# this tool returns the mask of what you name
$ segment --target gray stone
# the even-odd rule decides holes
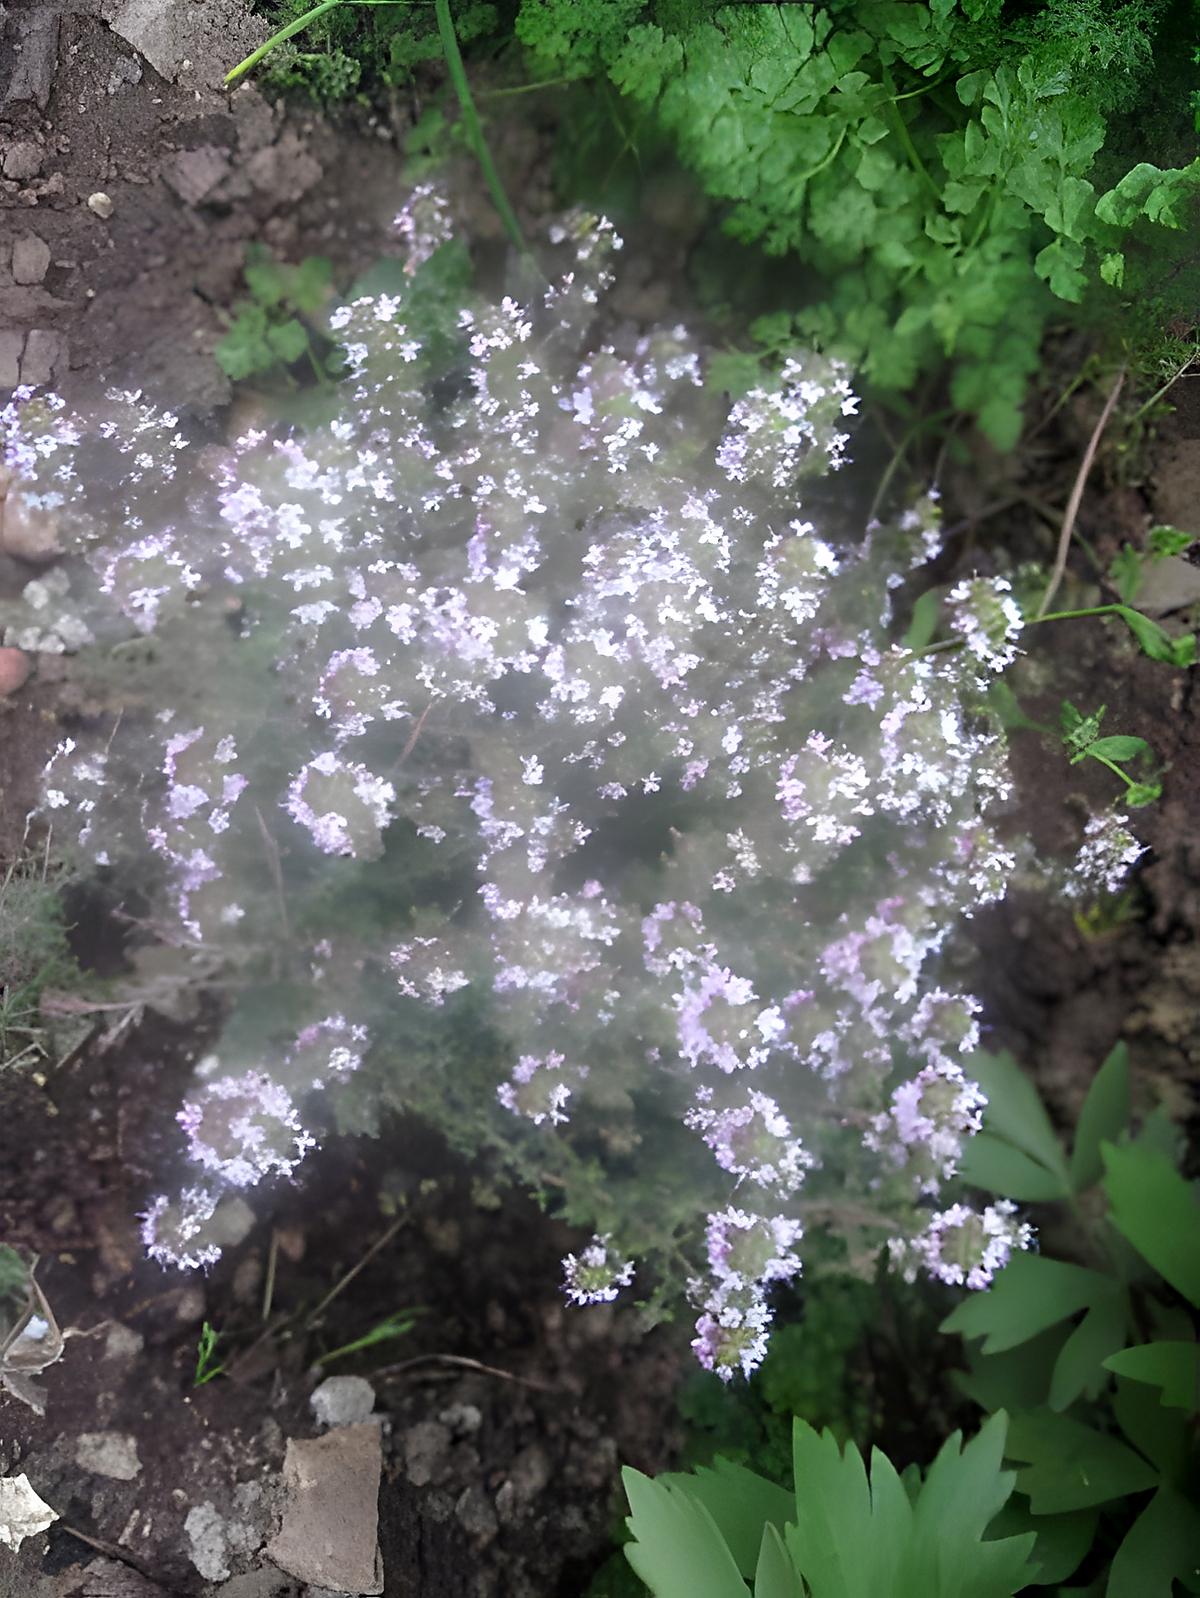
[[[28,334],[21,363],[21,383],[33,386],[47,384],[66,370],[68,362],[68,348],[65,338],[57,332],[41,329],[33,329]]]
[[[44,278],[51,264],[51,250],[44,240],[33,234],[23,234],[14,241],[11,263],[11,272],[16,283],[24,285],[39,284]]]
[[[1200,568],[1180,556],[1167,556],[1148,563],[1133,602],[1138,609],[1153,617],[1162,616],[1200,602]]]
[[[508,1473],[518,1501],[528,1504],[538,1497],[549,1483],[552,1472],[549,1458],[539,1444],[533,1443],[522,1450],[513,1461]]]
[[[439,1413],[437,1418],[441,1423],[450,1428],[456,1437],[472,1435],[479,1430],[483,1420],[482,1412],[476,1405],[462,1402],[455,1402]]]
[[[334,1376],[326,1379],[311,1393],[310,1404],[317,1423],[325,1427],[331,1427],[361,1424],[370,1417],[374,1408],[376,1395],[370,1383],[360,1376]]]
[[[341,1593],[366,1595],[383,1593],[382,1563],[378,1547],[378,1495],[382,1464],[381,1437],[375,1424],[339,1427],[318,1440],[288,1440],[284,1469],[285,1500],[279,1532],[267,1546],[268,1557],[282,1569],[302,1581]]]
[[[12,69],[3,103],[34,102],[42,112],[47,109],[57,60],[60,18],[58,11],[44,7],[39,10],[35,8],[13,18],[13,27],[18,36],[19,50],[14,47],[11,32],[6,44],[6,51],[11,51]]]
[[[91,1560],[83,1572],[83,1586],[78,1589],[78,1598],[167,1598],[164,1589],[128,1565],[106,1557]]]
[[[25,341],[24,334],[16,331],[0,331],[0,389],[15,388],[20,381],[20,360]]]
[[[212,1598],[282,1598],[293,1593],[295,1589],[290,1577],[273,1567],[264,1567],[257,1570],[232,1577],[215,1590]]]
[[[414,1486],[422,1487],[445,1478],[449,1471],[452,1442],[451,1432],[447,1427],[436,1422],[421,1422],[409,1428],[404,1438],[404,1457],[407,1477]]]
[[[191,1546],[190,1556],[192,1563],[202,1576],[211,1581],[220,1581],[229,1577],[231,1573],[228,1563],[229,1547],[224,1520],[211,1501],[191,1507],[186,1518],[184,1528]]]
[[[86,202],[87,206],[92,212],[103,220],[108,220],[114,213],[114,203],[109,195],[102,191],[96,191],[89,195]]]
[[[116,1480],[127,1481],[135,1479],[142,1469],[135,1439],[130,1435],[114,1432],[81,1433],[76,1441],[75,1462],[84,1470]]]
[[[239,1195],[234,1194],[220,1201],[205,1235],[221,1248],[234,1249],[241,1245],[249,1235],[257,1222],[257,1216],[247,1202]]]
[[[136,1358],[144,1349],[144,1336],[139,1332],[114,1321],[108,1328],[104,1346],[104,1358],[115,1360],[130,1360]]]
[[[207,145],[179,153],[163,165],[162,174],[164,181],[186,204],[198,204],[230,174],[229,151],[213,146]]]
[[[43,151],[37,144],[27,141],[12,144],[4,154],[2,168],[4,176],[13,180],[24,181],[34,178],[40,172],[43,160]]]
[[[264,20],[251,15],[249,6],[238,0],[158,0],[109,0],[103,9],[112,31],[136,49],[163,78],[218,89],[223,88],[223,77],[229,67],[266,40],[269,31]]]

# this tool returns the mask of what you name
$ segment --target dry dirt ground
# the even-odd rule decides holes
[[[554,1283],[567,1236],[530,1206],[492,1191],[418,1128],[331,1150],[312,1186],[284,1195],[270,1222],[249,1215],[211,1278],[167,1276],[141,1259],[133,1216],[165,1151],[154,1139],[204,1043],[204,1011],[191,1020],[153,1020],[132,1035],[93,1025],[68,1063],[48,1079],[4,1077],[0,1099],[0,1236],[42,1253],[39,1279],[62,1325],[82,1331],[44,1378],[50,1396],[44,1418],[0,1393],[0,1477],[26,1473],[61,1519],[14,1554],[0,1547],[0,1598],[321,1597],[322,1585],[279,1573],[259,1552],[278,1516],[287,1440],[315,1437],[313,1359],[403,1308],[422,1307],[414,1330],[375,1361],[433,1357],[377,1380],[383,1581],[389,1598],[575,1598],[614,1526],[617,1460],[656,1470],[676,1447],[670,1394],[680,1366],[678,1335],[641,1335],[628,1314],[564,1315]],[[109,381],[142,388],[201,419],[219,415],[232,396],[211,354],[239,294],[245,247],[258,240],[288,259],[329,255],[340,283],[395,247],[389,227],[401,197],[399,143],[413,106],[326,119],[219,80],[264,31],[236,0],[21,0],[0,6],[0,397],[18,382],[50,382],[69,395]],[[1069,1117],[1110,1044],[1127,1035],[1143,1082],[1192,1115],[1200,1047],[1200,750],[1192,677],[1144,661],[1102,627],[1046,643],[1053,674],[1030,709],[1049,720],[1063,694],[1086,700],[1101,673],[1112,727],[1144,733],[1169,764],[1163,802],[1140,818],[1152,853],[1133,920],[1087,937],[1066,913],[1022,893],[975,927],[961,958],[974,961],[995,1041],[1033,1063],[1058,1112]],[[1080,524],[1103,557],[1159,520],[1199,531],[1200,403],[1187,383],[1133,485],[1113,486],[1099,472]],[[0,862],[12,849],[71,687],[48,670],[0,703]],[[1061,504],[1101,400],[1086,394],[1030,459],[947,478],[947,518],[968,524],[979,503],[1024,491]],[[1017,740],[1023,799],[1013,824],[1065,849],[1078,833],[1069,790],[1089,791],[1077,769],[1052,793],[1043,782],[1045,751]],[[547,183],[526,131],[514,126],[502,154],[530,216],[549,209]],[[198,1335],[207,1319],[241,1352],[230,1375],[193,1387]],[[1044,557],[1047,531],[1019,504],[1002,531]],[[93,957],[119,958],[112,931],[93,913],[84,938]],[[402,1224],[325,1311],[311,1311],[395,1223]],[[661,258],[639,286],[643,305],[673,303]],[[21,562],[0,554],[0,598],[30,576]],[[996,525],[967,532],[983,550]],[[496,226],[481,206],[480,234]]]

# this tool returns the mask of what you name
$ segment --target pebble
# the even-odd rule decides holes
[[[332,1427],[359,1424],[368,1420],[374,1409],[376,1395],[374,1389],[366,1379],[356,1376],[334,1376],[326,1379],[314,1390],[310,1398],[310,1404],[317,1423],[325,1427]]]
[[[136,1440],[130,1435],[116,1432],[81,1433],[76,1442],[75,1459],[81,1469],[117,1480],[127,1481],[136,1478],[142,1468],[138,1453]]]
[[[45,277],[51,262],[51,252],[49,246],[35,234],[23,234],[14,243],[12,251],[11,270],[14,281],[21,285],[32,285],[40,283]]]
[[[0,647],[0,698],[10,696],[20,690],[29,678],[32,667],[27,656],[21,649],[10,647]]]
[[[106,220],[113,216],[114,204],[110,196],[102,191],[97,191],[89,196],[86,203],[89,209],[100,218]]]
[[[59,333],[44,329],[32,329],[27,336],[21,363],[21,383],[33,386],[48,384],[65,369],[68,363],[68,348],[66,340]]]
[[[9,178],[20,181],[32,179],[40,172],[43,160],[43,153],[39,146],[31,142],[21,142],[11,145],[4,154],[2,168],[4,175]]]

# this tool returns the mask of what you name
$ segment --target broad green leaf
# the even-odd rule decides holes
[[[1047,1586],[1066,1580],[1074,1573],[1093,1542],[1099,1511],[1094,1507],[1051,1516],[1033,1516],[1024,1496],[1015,1493],[989,1526],[989,1535],[995,1537],[1010,1536],[1033,1531],[1037,1537],[1030,1560],[1037,1566],[1037,1574],[1029,1578],[1030,1585]]]
[[[667,1488],[627,1466],[621,1475],[632,1513],[625,1521],[634,1540],[626,1545],[625,1553],[630,1565],[656,1598],[746,1598],[746,1589],[740,1573],[708,1510],[679,1488]]]
[[[1111,1411],[1127,1440],[1153,1465],[1164,1482],[1183,1483],[1190,1475],[1195,1453],[1193,1430],[1189,1417],[1179,1410],[1162,1406],[1153,1388],[1145,1384],[1118,1376]]]
[[[1004,1138],[1049,1170],[1060,1176],[1065,1190],[1068,1180],[1065,1157],[1041,1100],[1031,1082],[1009,1054],[993,1055],[978,1053],[972,1056],[968,1074],[979,1083],[988,1100],[984,1118],[985,1129],[991,1134]]]
[[[1001,1469],[1009,1417],[1002,1412],[990,1417],[979,1433],[959,1452],[959,1434],[955,1433],[943,1446],[928,1473],[914,1513],[914,1555],[911,1586],[906,1590],[897,1582],[897,1590],[917,1595],[937,1593],[948,1598],[1006,1598],[1029,1582],[1029,1558],[1035,1542],[1034,1533],[984,1542],[985,1532],[1013,1491],[1014,1474]]]
[[[806,1598],[804,1586],[789,1557],[779,1532],[774,1525],[767,1524],[763,1531],[761,1548],[754,1573],[754,1598]]]
[[[843,1453],[831,1432],[819,1433],[797,1417],[793,1431],[793,1455],[797,1521],[786,1529],[786,1544],[794,1564],[815,1596],[834,1598],[866,1598],[882,1584],[902,1550],[886,1549],[871,1536],[871,1498],[865,1466],[857,1448],[850,1442]]]
[[[1151,658],[1171,665],[1185,665],[1191,663],[1182,656],[1187,653],[1187,638],[1174,639],[1158,624],[1142,613],[1128,606],[1118,605],[1113,608],[1121,617],[1134,635],[1142,651]],[[1196,644],[1192,639],[1192,659]]]
[[[1093,1430],[1067,1416],[1044,1411],[1012,1418],[1006,1453],[1012,1460],[1026,1463],[1017,1476],[1017,1489],[1029,1496],[1034,1514],[1055,1514],[1093,1506],[1156,1486],[1159,1473],[1135,1451],[1116,1438]]]
[[[1127,1125],[1130,1111],[1130,1092],[1127,1048],[1123,1041],[1115,1046],[1093,1079],[1079,1116],[1070,1163],[1071,1186],[1075,1193],[1081,1193],[1101,1179],[1104,1170],[1099,1146],[1104,1142],[1114,1142]]]
[[[1101,1146],[1105,1169],[1104,1185],[1109,1198],[1111,1222],[1174,1289],[1193,1305],[1200,1308],[1200,1209],[1194,1185],[1184,1180],[1167,1156],[1137,1143],[1119,1147],[1108,1143]]]
[[[1002,1353],[984,1355],[977,1347],[972,1351],[970,1371],[954,1372],[954,1384],[986,1412],[993,1413],[1002,1408],[1011,1413],[1036,1408],[1046,1402],[1055,1363],[1070,1334],[1066,1323],[1060,1323],[1028,1341]]]
[[[1159,1489],[1129,1531],[1112,1561],[1106,1598],[1172,1598],[1175,1579],[1183,1582],[1194,1592],[1200,1584],[1200,1508],[1170,1485]]]
[[[1136,1346],[1111,1355],[1103,1361],[1106,1368],[1120,1375],[1161,1389],[1161,1404],[1194,1414],[1200,1411],[1200,1344],[1193,1341],[1163,1341]]]
[[[663,1486],[681,1489],[708,1510],[741,1573],[748,1577],[754,1573],[761,1546],[764,1526],[773,1523],[780,1531],[795,1514],[795,1495],[738,1464],[718,1457],[710,1468],[702,1467],[691,1473],[663,1474],[654,1479]]]
[[[1067,1197],[1070,1190],[1059,1175],[1000,1138],[981,1132],[966,1141],[959,1163],[959,1175],[964,1182],[994,1194],[1027,1202],[1051,1201]]]
[[[903,639],[904,648],[918,651],[931,641],[936,631],[942,607],[942,593],[937,589],[929,589],[920,594],[914,603],[909,627]]]
[[[1102,755],[1115,762],[1123,762],[1150,751],[1150,745],[1143,738],[1127,735],[1113,735],[1095,740],[1088,748],[1088,753],[1092,755]]]
[[[1082,1393],[1095,1391],[1103,1382],[1103,1363],[1110,1355],[1124,1346],[1130,1315],[1128,1294],[1115,1282],[1107,1295],[1094,1302],[1063,1346],[1053,1372],[1048,1402],[1052,1410],[1065,1411]]]
[[[1087,1268],[1030,1253],[1016,1253],[988,1291],[969,1295],[941,1324],[941,1331],[985,1338],[983,1353],[990,1354],[1013,1348],[1110,1294],[1112,1285],[1109,1277]]]

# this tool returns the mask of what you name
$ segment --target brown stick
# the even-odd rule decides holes
[[[438,1364],[456,1367],[491,1376],[547,1393],[557,1393],[563,1390],[550,1384],[487,1365],[468,1357],[442,1353],[428,1353],[399,1363],[378,1368],[370,1374],[372,1380],[383,1377],[402,1375],[423,1365]]]
[[[1037,620],[1046,615],[1064,575],[1072,533],[1088,476],[1094,461],[1101,438],[1125,381],[1126,368],[1122,365],[1091,436],[1079,468],[1063,518],[1054,565],[1037,613]]]

